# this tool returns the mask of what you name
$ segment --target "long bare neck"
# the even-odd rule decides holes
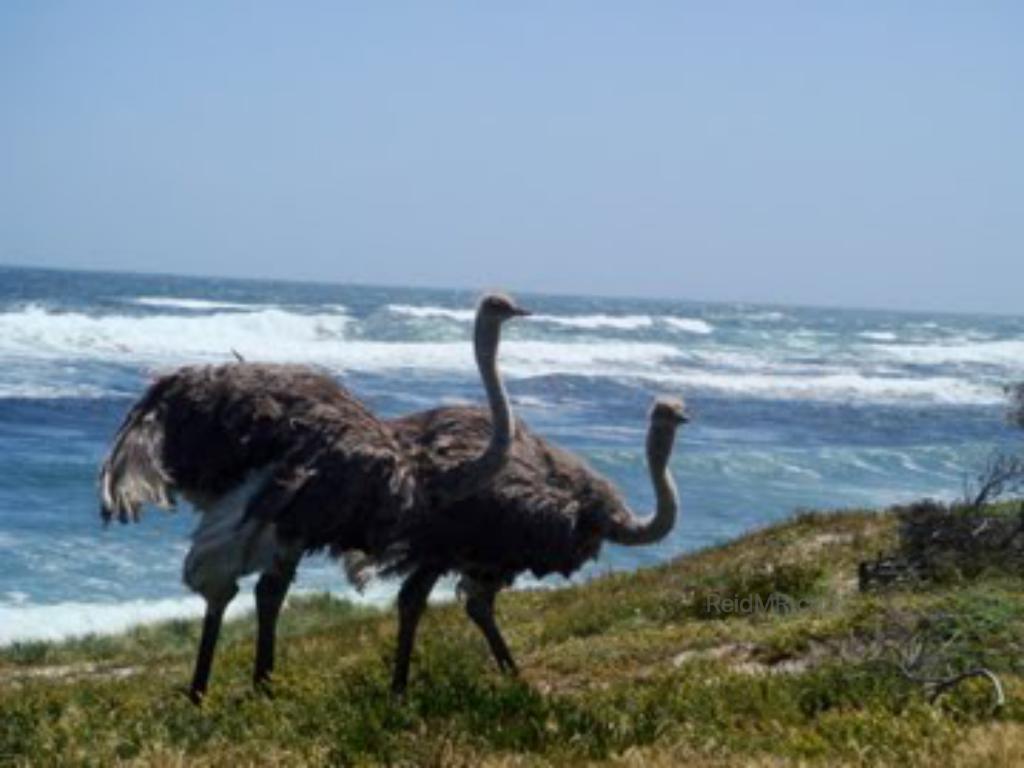
[[[648,432],[646,449],[648,466],[656,497],[656,511],[643,519],[628,510],[624,520],[615,520],[609,533],[609,539],[616,543],[629,546],[637,546],[651,544],[663,539],[673,528],[678,514],[678,498],[675,484],[668,470],[668,464],[675,436],[675,430],[672,426],[652,425]]]
[[[491,435],[487,446],[480,455],[456,467],[445,476],[443,484],[436,491],[445,503],[450,503],[473,494],[490,483],[506,464],[514,436],[514,423],[508,398],[497,367],[497,355],[500,338],[501,324],[494,320],[478,316],[474,333],[474,346],[477,365],[487,395],[491,417]]]
[[[478,318],[474,333],[474,348],[477,365],[487,396],[491,413],[492,429],[490,441],[484,455],[490,454],[501,455],[506,454],[514,435],[514,427],[509,400],[497,367],[497,357],[501,327],[499,323]]]

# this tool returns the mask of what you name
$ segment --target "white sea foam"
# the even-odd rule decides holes
[[[734,356],[735,369],[714,371],[686,364],[686,358],[674,346],[652,343],[566,343],[510,341],[502,345],[502,370],[511,378],[559,374],[609,377],[634,380],[754,398],[849,402],[902,403],[914,402],[953,405],[989,405],[1003,402],[1004,396],[999,386],[948,376],[920,377],[885,375],[836,366],[818,369],[761,360],[752,368],[741,368],[745,355]],[[359,370],[383,370],[403,359],[410,368],[427,371],[458,371],[471,376],[475,370],[470,351],[464,343],[428,344],[380,344],[357,342],[348,344],[349,364],[357,361]]]
[[[538,314],[529,318],[531,321],[587,330],[594,329],[635,330],[652,326],[654,322],[650,316],[644,315],[629,315],[619,316],[603,314],[567,316],[558,315]]]
[[[21,399],[44,400],[79,399],[95,399],[105,397],[111,394],[109,390],[97,386],[85,384],[62,384],[50,381],[42,381],[32,382],[28,381],[12,382],[0,381],[0,399]]]
[[[692,318],[670,317],[665,317],[661,319],[671,327],[676,330],[702,335],[706,335],[713,332],[713,326],[704,320]]]
[[[859,403],[866,402],[895,404],[913,402],[949,405],[989,405],[1002,403],[1004,396],[999,386],[980,384],[953,377],[936,377],[922,378],[871,376],[854,371],[802,376],[769,374],[742,374],[727,372],[681,371],[650,377],[654,379],[686,387],[701,388],[745,397]]]
[[[656,343],[592,342],[563,343],[559,342],[510,340],[501,345],[501,366],[504,373],[513,378],[558,374],[587,375],[593,376],[656,373],[679,354],[674,346]],[[455,372],[474,375],[476,368],[471,346],[464,341],[431,343],[351,341],[325,352],[320,362],[342,370],[381,371],[412,369],[422,372]]]
[[[606,329],[623,331],[638,330],[654,326],[657,320],[649,315],[627,315],[593,314],[570,315],[536,314],[528,318],[528,322],[588,330]],[[417,306],[401,304],[389,304],[386,308],[389,312],[419,319],[438,318],[461,322],[469,322],[474,319],[475,311],[468,309],[454,309],[436,306]],[[679,317],[657,318],[674,330],[703,335],[711,333],[714,327],[702,319]]]
[[[128,300],[132,304],[150,307],[192,310],[212,310],[223,309],[254,310],[266,308],[270,305],[263,304],[243,303],[194,298],[141,296]]]
[[[0,397],[97,396],[105,393],[91,382],[79,385],[65,370],[68,362],[97,361],[157,369],[185,364],[229,361],[234,349],[247,359],[319,364],[339,373],[413,371],[418,373],[475,376],[476,365],[468,341],[378,341],[352,337],[350,316],[331,313],[304,314],[277,309],[178,316],[158,315],[143,317],[54,312],[35,305],[0,314],[0,357],[19,377],[0,377]],[[696,349],[659,342],[630,342],[622,339],[526,340],[511,338],[502,344],[501,366],[511,379],[560,374],[660,382],[741,396],[867,402],[907,402],[985,404],[1002,402],[1000,388],[981,375],[920,376],[902,371],[900,363],[924,361],[1023,365],[1024,343],[1015,341],[953,346],[872,344],[872,357],[862,360],[856,355],[831,354],[829,364],[819,363],[818,341],[791,361],[786,350],[747,349],[704,345]]]
[[[896,341],[898,337],[895,333],[888,331],[865,331],[858,334],[861,338],[872,341],[881,341],[885,342]]]
[[[648,315],[630,315],[620,316],[603,314],[583,315],[565,315],[535,314],[528,318],[528,322],[541,323],[583,329],[598,329],[602,328],[622,330],[632,330],[651,326],[655,321]],[[471,322],[475,316],[475,310],[467,309],[455,309],[430,305],[424,306],[417,306],[401,304],[390,304],[385,308],[392,313],[420,319],[438,318],[462,322]]]
[[[553,409],[566,410],[566,405],[564,401],[554,402],[539,397],[528,395],[511,395],[513,405],[518,408],[541,410],[549,410]]]
[[[120,602],[98,602],[70,601],[48,604],[32,603],[24,594],[7,592],[7,600],[0,601],[0,647],[17,642],[61,640],[89,635],[109,635],[123,632],[135,626],[177,619],[197,619],[204,614],[205,604],[199,596],[186,596],[156,599],[133,599]],[[347,586],[329,591],[336,596],[361,605],[386,606],[394,599],[398,584],[376,578],[362,594]],[[253,612],[254,599],[244,591],[230,605],[226,614],[229,619]],[[454,591],[452,583],[446,581],[432,594],[431,602],[443,602],[452,598]],[[290,595],[322,594],[324,590],[310,590],[296,589]]]
[[[389,304],[385,307],[389,312],[419,319],[441,318],[461,322],[471,322],[475,316],[475,310],[467,309],[454,309],[435,306],[416,306],[401,304]]]
[[[977,364],[1001,366],[1015,370],[1024,370],[1024,339],[963,343],[888,345],[877,347],[882,351],[894,359],[907,363],[936,365],[949,364]]]
[[[55,313],[35,306],[15,312],[0,313],[0,356],[27,359],[87,359],[160,364],[178,364],[192,361],[225,360],[235,349],[248,359],[318,363],[342,370],[385,371],[410,368],[425,371],[475,371],[472,347],[465,341],[437,342],[396,342],[347,339],[346,331],[352,319],[344,315],[324,314],[305,315],[271,309],[248,313],[222,313],[193,317],[154,316],[141,318],[115,315],[94,317],[78,313]],[[605,371],[653,369],[678,352],[673,346],[664,344],[635,344],[615,341],[569,342],[512,340],[502,345],[502,365],[512,376],[558,373],[600,374]]]
[[[155,600],[133,600],[117,603],[93,603],[72,601],[53,604],[35,604],[22,601],[6,603],[0,601],[0,647],[14,642],[37,641],[52,641],[92,634],[103,635],[120,633],[135,625],[173,619],[199,617],[204,613],[203,601],[198,596]],[[253,609],[252,597],[240,596],[229,608],[228,616],[237,616]]]
[[[145,317],[118,315],[92,316],[76,312],[56,313],[37,306],[29,306],[19,310],[0,314],[0,357],[10,356],[31,359],[100,359],[122,361],[136,360],[147,361],[160,360],[223,359],[234,349],[244,355],[257,357],[269,350],[272,358],[301,359],[315,357],[327,341],[336,342],[343,339],[351,318],[341,314],[299,314],[276,309],[191,316],[158,315]]]

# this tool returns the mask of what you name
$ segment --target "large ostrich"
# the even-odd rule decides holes
[[[524,425],[518,424],[507,465],[490,484],[452,503],[419,509],[404,519],[401,537],[406,546],[398,558],[383,566],[386,572],[406,574],[398,598],[399,632],[392,687],[397,694],[405,689],[416,629],[428,596],[439,577],[450,570],[459,574],[468,616],[483,633],[501,670],[516,671],[516,665],[493,617],[495,594],[527,569],[538,577],[557,572],[567,577],[597,555],[604,540],[633,547],[657,542],[670,532],[677,516],[677,494],[668,466],[678,426],[689,420],[682,400],[657,399],[650,413],[646,445],[647,461],[657,501],[655,513],[638,519],[609,481],[597,474],[578,458],[531,433]],[[409,456],[428,466],[438,461],[451,462],[478,449],[486,439],[490,424],[486,413],[478,409],[436,409],[387,422]]]
[[[492,293],[479,303],[474,330],[475,354],[490,406],[485,439],[449,462],[442,456],[428,467],[411,463],[389,428],[330,376],[302,366],[244,363],[182,368],[157,380],[128,414],[100,471],[101,509],[104,520],[137,521],[144,503],[170,508],[180,494],[202,513],[183,570],[184,583],[206,599],[206,611],[189,696],[198,703],[205,694],[224,610],[238,592],[237,579],[252,572],[261,574],[255,589],[258,627],[254,680],[258,688],[267,685],[273,668],[275,628],[281,606],[302,554],[325,549],[334,557],[352,548],[379,557],[386,551],[398,519],[423,506],[448,504],[492,479],[505,462],[514,436],[514,422],[496,365],[502,323],[525,312],[506,296]]]

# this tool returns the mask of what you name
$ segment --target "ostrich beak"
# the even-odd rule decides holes
[[[512,311],[513,316],[518,317],[527,317],[533,315],[533,312],[529,310],[522,307],[516,306]]]

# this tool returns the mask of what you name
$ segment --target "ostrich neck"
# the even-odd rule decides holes
[[[678,511],[678,498],[675,484],[668,470],[668,463],[675,435],[675,429],[652,427],[649,431],[647,441],[647,462],[656,497],[656,512],[644,518],[639,518],[628,509],[625,522],[614,523],[608,538],[615,543],[630,546],[638,546],[654,543],[665,537],[674,527]]]
[[[507,450],[513,437],[513,426],[510,406],[505,388],[497,368],[497,357],[501,327],[499,323],[479,320],[475,326],[474,345],[477,365],[486,393],[491,414],[492,432],[488,447],[485,452],[501,454]]]
[[[495,321],[478,318],[475,328],[474,341],[476,361],[489,404],[491,419],[491,435],[487,446],[480,455],[454,468],[445,474],[443,483],[439,484],[438,492],[444,503],[450,503],[471,495],[490,482],[504,466],[511,448],[514,431],[512,416],[507,394],[497,368],[497,354],[500,338],[501,323]]]

